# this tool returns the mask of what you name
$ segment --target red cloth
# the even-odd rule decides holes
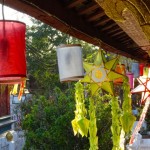
[[[20,83],[20,80],[22,80],[22,77],[26,77],[26,67],[25,48],[25,34],[26,28],[25,24],[17,21],[12,21],[4,20],[6,21],[0,20],[0,83]]]

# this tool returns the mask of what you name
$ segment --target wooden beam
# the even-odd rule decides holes
[[[81,4],[87,0],[73,0],[75,1],[71,1],[71,2],[67,4],[67,8],[71,8],[70,9],[77,6],[77,5]]]
[[[95,27],[100,26],[104,24],[105,24],[111,20],[110,18],[105,18],[105,19],[98,21],[99,22],[94,25]]]
[[[87,21],[94,21],[104,16],[105,15],[104,11],[98,11],[100,12],[96,12],[89,16],[88,15]]]
[[[122,30],[118,32],[109,36],[114,37],[123,33],[126,33]]]
[[[44,4],[43,1],[39,0],[5,0],[5,4],[8,6],[13,8],[17,10],[32,16],[41,21],[65,33],[67,33],[77,38],[85,41],[89,43],[93,44],[97,46],[101,46],[102,48],[111,52],[118,53],[131,58],[138,60],[142,60],[142,57],[138,58],[137,56],[129,55],[131,54],[124,51],[126,51],[126,47],[122,47],[121,43],[114,40],[114,38],[109,37],[98,30],[98,28],[94,28],[92,25],[87,23],[87,21],[84,21],[82,17],[78,16],[74,11],[68,11],[70,10],[60,3],[60,1],[56,0],[45,0]],[[0,0],[0,3],[2,3],[2,0]]]
[[[105,31],[110,29],[114,27],[118,27],[118,25],[114,22],[115,23],[110,23],[108,26],[107,24],[101,28],[101,31]],[[109,23],[109,22],[108,21],[108,23]]]
[[[81,10],[79,10],[78,14],[81,15],[87,14],[88,13],[100,7],[95,3],[90,3],[90,4],[86,6],[86,7]]]
[[[129,40],[129,38],[125,37],[121,38],[114,38],[117,40],[121,42],[122,43],[127,40]]]
[[[131,40],[132,39],[127,39],[121,42],[121,43],[125,44],[130,42]]]
[[[108,31],[106,32],[109,34],[113,34],[111,33],[122,31],[122,29],[120,27],[116,28],[118,27],[114,27],[112,28]]]

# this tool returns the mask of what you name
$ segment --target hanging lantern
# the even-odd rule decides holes
[[[146,78],[148,77],[149,72],[149,68],[148,67],[144,67],[143,73],[143,77]]]
[[[83,78],[84,74],[83,68],[82,55],[82,50],[81,45],[75,44],[77,45],[62,45],[58,47],[57,46],[57,51],[58,65],[60,81],[62,82],[69,81],[77,81],[82,78]]]
[[[142,62],[139,66],[139,70],[140,76],[143,76],[144,64]]]
[[[134,85],[134,81],[133,77],[134,77],[133,73],[128,72],[127,74],[126,74],[129,80],[129,84],[131,89],[133,89]]]
[[[134,75],[134,78],[138,78],[140,76],[139,67],[139,63],[135,62],[133,63],[132,64],[131,71]]]
[[[116,66],[115,71],[118,73],[125,75],[125,65],[123,64],[119,64],[117,65]],[[123,78],[117,78],[119,79],[115,79],[114,82],[114,83],[118,84],[116,83],[123,83]]]
[[[0,21],[0,84],[10,84],[21,83],[24,79],[26,76],[26,68],[25,49],[25,32],[26,28],[25,24],[17,21],[1,20]]]

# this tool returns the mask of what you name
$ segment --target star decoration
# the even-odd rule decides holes
[[[119,58],[117,57],[108,61],[106,60],[105,55],[103,51],[99,50],[96,56],[94,63],[92,64],[85,62],[83,64],[84,68],[86,72],[85,78],[80,81],[83,82],[90,83],[91,85],[91,89],[92,95],[100,88],[101,88],[107,92],[113,95],[114,95],[113,86],[113,81],[118,78],[122,78],[125,77],[124,75],[116,72],[115,70],[117,63],[118,65]]]
[[[149,97],[150,93],[150,78],[145,78],[141,76],[138,78],[137,79],[140,84],[141,85],[139,85],[130,92],[133,93],[137,93],[142,92],[141,101],[141,103],[145,103],[146,99]]]

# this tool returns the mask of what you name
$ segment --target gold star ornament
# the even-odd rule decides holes
[[[91,89],[92,95],[94,95],[96,91],[100,88],[101,88],[112,95],[114,95],[113,86],[113,82],[114,80],[119,78],[123,78],[125,77],[124,75],[119,73],[115,71],[116,65],[118,64],[119,60],[119,58],[117,57],[112,59],[108,61],[107,62],[106,57],[103,51],[101,50],[99,50],[96,56],[94,63],[92,64],[85,62],[83,64],[84,68],[86,72],[85,78],[80,81],[83,82],[90,83],[91,85]]]

